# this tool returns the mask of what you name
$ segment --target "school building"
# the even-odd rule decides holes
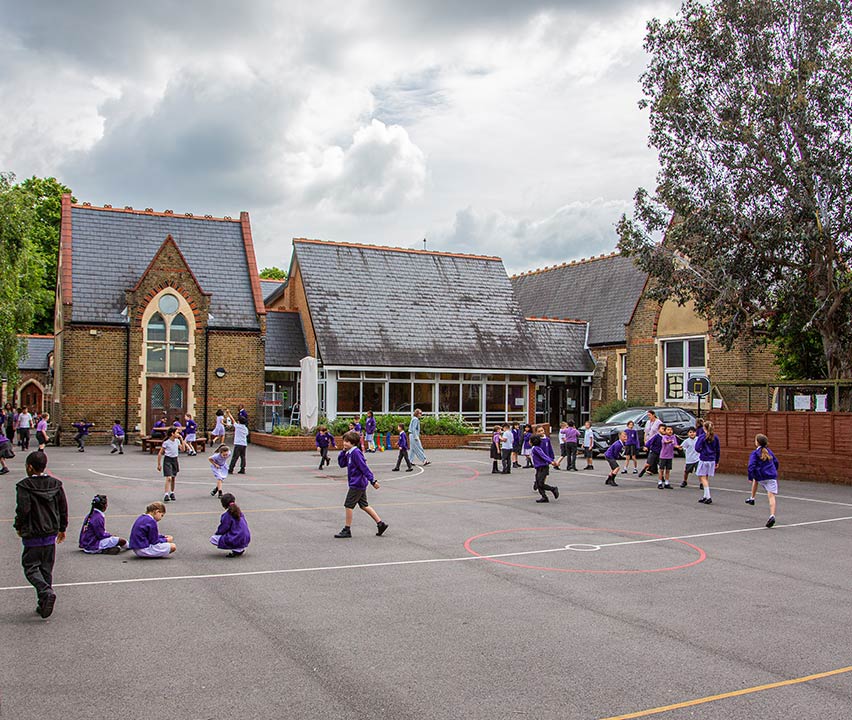
[[[696,314],[691,302],[681,306],[673,301],[659,302],[648,297],[646,291],[653,280],[633,264],[632,260],[614,253],[530,271],[513,276],[511,282],[523,313],[556,318],[574,318],[589,322],[589,348],[595,358],[596,368],[591,395],[593,408],[618,399],[643,404],[697,407],[698,398],[687,391],[689,377],[707,376],[713,386],[713,399],[727,409],[746,409],[747,389],[734,387],[737,382],[768,383],[777,380],[777,367],[770,349],[739,344],[727,352],[715,339],[706,321]],[[552,407],[561,407],[565,402],[556,386],[548,395]]]
[[[0,385],[0,406],[10,402],[16,407],[27,407],[33,414],[52,410],[52,388],[54,353],[54,335],[40,335],[32,334],[19,336],[20,341],[24,346],[24,351],[18,363],[18,382],[12,386],[4,379]]]

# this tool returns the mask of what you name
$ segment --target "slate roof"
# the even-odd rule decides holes
[[[36,371],[49,369],[49,364],[48,355],[54,351],[54,338],[51,334],[50,336],[23,336],[21,339],[26,341],[26,357],[19,360],[18,367],[19,370],[29,370]]]
[[[274,292],[283,286],[284,281],[276,280],[267,280],[261,279],[260,282],[261,291],[263,298],[265,304]]]
[[[573,262],[520,274],[511,278],[517,299],[526,316],[573,319],[589,321],[589,346],[625,344],[626,340],[625,327],[643,291],[647,274],[637,268],[631,259],[615,254]]]
[[[359,366],[397,368],[447,368],[567,373],[587,371],[587,352],[566,346],[558,353],[544,352],[536,341],[538,336],[522,315],[503,265],[499,258],[298,239],[294,241],[294,261],[300,269],[322,361],[326,366]]]
[[[265,366],[270,367],[299,367],[301,359],[308,355],[306,343],[299,313],[297,312],[267,311],[267,329],[265,349]]]
[[[575,366],[571,368],[576,372],[584,371],[591,375],[595,370],[595,362],[589,351],[585,348],[587,323],[558,321],[534,318],[527,318],[527,326],[534,344],[548,367],[557,368],[564,366],[566,358],[571,358]]]
[[[72,321],[122,324],[124,320],[120,313],[125,306],[125,290],[135,286],[168,235],[172,236],[204,291],[212,294],[210,310],[213,316],[209,326],[248,329],[259,329],[252,285],[252,276],[240,221],[233,221],[140,212],[118,211],[71,205],[71,247]]]

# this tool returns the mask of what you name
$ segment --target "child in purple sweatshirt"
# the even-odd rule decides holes
[[[640,478],[647,472],[657,475],[659,469],[658,467],[660,455],[662,448],[662,438],[661,434],[665,429],[665,425],[660,425],[657,433],[646,442],[645,448],[648,453],[645,466],[638,474]]]
[[[236,503],[234,494],[226,493],[219,499],[225,511],[220,518],[220,522],[215,534],[210,537],[210,543],[221,549],[231,551],[225,556],[229,558],[242,557],[251,540],[251,535],[245,517]]]
[[[400,471],[400,465],[404,459],[407,466],[406,472],[413,472],[413,466],[409,458],[408,453],[409,445],[407,435],[402,424],[397,424],[397,430],[399,434],[398,445],[399,453],[396,465],[392,470],[395,471]]]
[[[107,495],[96,494],[91,502],[91,510],[84,520],[79,537],[79,546],[86,554],[101,554],[116,555],[123,549],[127,549],[127,539],[112,535],[105,530],[105,519],[104,514],[108,505]]]
[[[621,432],[618,440],[608,447],[604,454],[605,458],[610,466],[610,472],[605,482],[606,485],[618,487],[615,478],[619,471],[620,465],[620,458],[626,442],[627,436],[625,432]]]
[[[317,449],[320,453],[321,457],[320,463],[318,469],[322,470],[324,466],[330,464],[330,460],[328,456],[328,450],[329,446],[336,448],[336,444],[333,436],[328,433],[328,428],[324,425],[318,426],[318,431],[315,437],[315,444]]]
[[[549,503],[546,493],[549,490],[553,495],[554,499],[558,499],[559,495],[558,487],[548,485],[546,482],[550,465],[556,467],[557,464],[554,458],[549,455],[543,446],[543,439],[538,435],[533,435],[530,439],[532,450],[531,458],[535,469],[535,482],[534,489],[542,496],[535,502],[542,503]]]
[[[675,447],[677,444],[677,438],[674,434],[674,428],[670,426],[666,426],[660,433],[661,447],[659,457],[659,476],[658,489],[671,489],[672,487],[669,482],[673,461]]]
[[[341,531],[335,534],[334,538],[351,538],[351,526],[354,508],[357,505],[375,521],[377,526],[377,536],[383,535],[388,526],[370,506],[367,500],[366,491],[367,485],[371,484],[376,490],[380,487],[366,463],[363,453],[360,449],[361,433],[352,429],[343,435],[343,448],[338,457],[338,463],[341,468],[346,467],[347,471],[349,489],[344,503],[345,513],[345,525]]]
[[[154,502],[147,506],[146,513],[138,517],[132,527],[129,539],[129,546],[139,558],[158,558],[167,557],[176,551],[176,547],[171,536],[167,535],[160,535],[158,527],[158,523],[166,513],[166,505],[161,502]]]

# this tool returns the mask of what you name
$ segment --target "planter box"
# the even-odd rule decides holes
[[[253,431],[250,436],[250,443],[279,451],[311,451],[316,448],[314,436],[281,436]],[[466,445],[477,436],[472,435],[421,435],[421,440],[425,449],[455,449]],[[338,449],[342,449],[342,438],[334,437]],[[397,446],[398,436],[391,437],[394,450]]]

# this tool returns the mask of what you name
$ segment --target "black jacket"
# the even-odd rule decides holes
[[[23,478],[16,486],[17,506],[14,527],[23,539],[51,536],[66,530],[68,522],[68,510],[66,498],[61,481],[47,475]]]

